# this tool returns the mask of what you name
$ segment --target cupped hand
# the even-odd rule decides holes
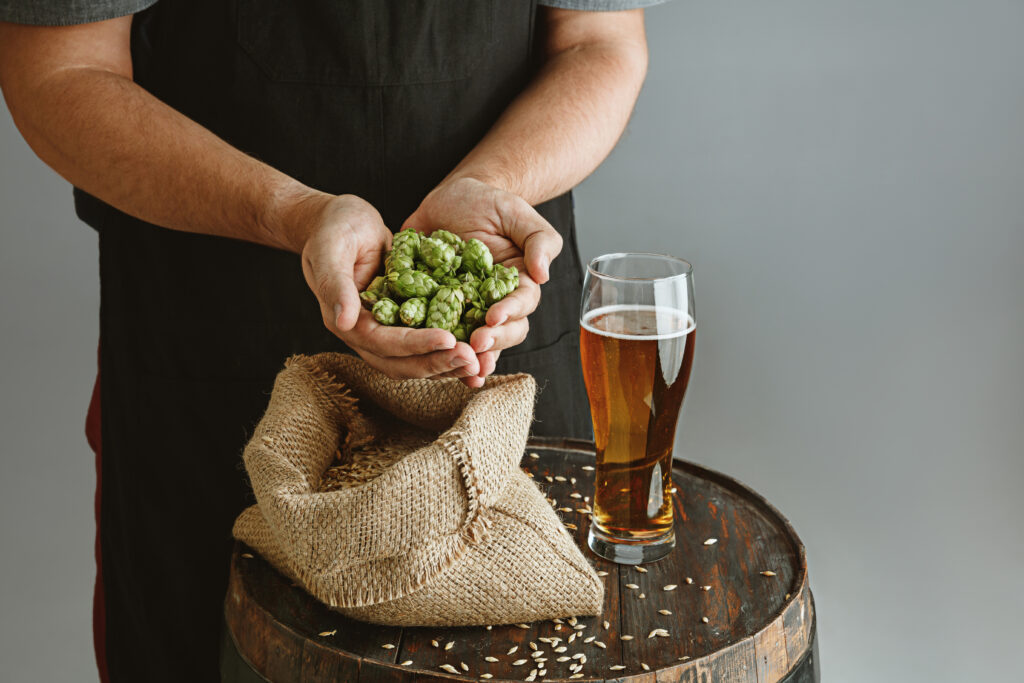
[[[493,372],[501,350],[517,345],[525,339],[529,329],[527,316],[537,308],[540,300],[540,284],[548,281],[551,261],[561,252],[563,241],[558,232],[527,202],[518,196],[473,178],[464,177],[445,181],[429,194],[414,213],[405,222],[402,228],[413,228],[427,233],[443,228],[466,239],[479,238],[490,250],[496,263],[516,266],[519,271],[519,287],[508,296],[490,307],[486,317],[486,325],[475,330],[469,342],[478,359],[478,372],[471,375],[467,373],[449,373],[449,376],[462,376],[469,386],[482,386],[485,377]]]
[[[392,236],[376,209],[369,203],[352,194],[328,198],[313,212],[311,229],[302,250],[302,267],[306,282],[318,300],[324,325],[372,366],[394,378],[416,378],[446,376],[451,373],[457,376],[477,376],[480,372],[480,362],[469,344],[457,342],[449,331],[438,329],[416,329],[380,325],[361,304],[359,294],[379,271],[385,251],[390,247]]]

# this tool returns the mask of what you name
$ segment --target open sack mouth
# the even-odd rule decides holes
[[[536,382],[527,374],[491,377],[481,389],[470,389],[457,380],[392,380],[354,356],[334,353],[292,357],[278,376],[268,407],[244,453],[245,464],[258,502],[237,519],[233,533],[321,601],[356,619],[391,625],[465,625],[511,623],[601,612],[604,586],[535,484],[519,467],[533,417]]]

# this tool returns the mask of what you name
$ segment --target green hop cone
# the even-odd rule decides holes
[[[420,239],[420,235],[416,230],[409,229],[400,231],[394,235],[392,247],[392,252],[401,254],[411,259],[415,260],[419,255]]]
[[[365,290],[359,294],[360,299],[364,307],[372,310],[373,305],[380,299],[376,293],[369,290]]]
[[[460,322],[451,330],[457,341],[468,342],[472,331],[465,323]]]
[[[412,269],[414,268],[414,259],[406,254],[392,250],[385,258],[385,273],[389,275],[393,272],[400,272]]]
[[[402,304],[399,310],[399,317],[402,323],[409,327],[421,327],[426,318],[428,305],[427,299],[423,297],[415,297],[409,299]]]
[[[372,310],[373,317],[382,325],[395,325],[398,319],[399,305],[391,299],[385,297],[381,299],[374,304]]]
[[[456,286],[459,286],[464,295],[465,300],[467,304],[473,304],[482,303],[479,291],[479,286],[477,282],[469,282],[457,282]]]
[[[468,282],[479,283],[481,280],[473,272],[461,272],[457,275],[457,279],[462,283]]]
[[[507,267],[500,264],[495,264],[494,267],[493,277],[498,280],[504,283],[508,293],[510,293],[518,287],[519,280],[518,269],[514,266]]]
[[[428,271],[432,278],[437,282],[442,283],[452,276],[453,278],[453,272],[450,268],[444,267],[439,267],[429,271]]]
[[[482,326],[485,324],[487,310],[476,306],[470,306],[464,311],[462,318],[462,323],[468,327],[470,331]]]
[[[379,300],[386,295],[388,290],[386,279],[382,276],[375,277],[364,291],[360,293],[360,298],[366,308],[371,308]]]
[[[507,295],[509,291],[504,281],[496,279],[495,277],[487,277],[479,286],[479,290],[480,296],[484,303],[489,306],[499,301]]]
[[[438,283],[427,274],[413,269],[398,272],[393,271],[387,275],[388,286],[395,294],[403,298],[422,297],[432,297],[438,288]]]
[[[455,247],[443,241],[429,237],[421,239],[420,244],[420,256],[424,263],[435,269],[454,270],[452,266],[456,257]]]
[[[485,244],[476,238],[468,240],[462,250],[462,270],[474,274],[482,279],[490,274],[493,264],[493,258],[491,253]]]
[[[439,229],[431,233],[430,237],[436,240],[439,240],[452,246],[455,250],[457,254],[461,252],[464,246],[464,242],[462,238],[455,234],[443,229]]]
[[[430,301],[427,312],[426,327],[437,328],[452,331],[460,321],[464,305],[464,296],[459,288],[441,287]]]
[[[444,275],[439,282],[440,285],[452,287],[459,287],[463,284],[457,277],[450,275]]]

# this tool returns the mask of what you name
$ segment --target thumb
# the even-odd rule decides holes
[[[337,292],[336,299],[331,309],[334,317],[334,322],[339,332],[345,332],[350,330],[356,325],[361,308],[361,303],[358,290],[352,277],[351,265],[348,270],[337,274],[333,290]]]
[[[415,210],[404,222],[402,225],[401,230],[414,229],[422,232],[426,232],[426,223],[424,210],[420,207]]]
[[[328,328],[338,332],[345,332],[351,330],[357,322],[361,306],[358,289],[353,278],[354,262],[351,255],[343,252],[330,259],[319,258],[315,253],[303,258],[303,269],[307,282],[319,301],[323,319]]]
[[[516,197],[516,201],[512,204],[512,215],[502,216],[502,221],[506,228],[510,239],[518,245],[523,252],[525,262],[529,275],[537,282],[542,284],[548,281],[550,264],[559,254],[563,245],[563,238],[538,212],[523,199]]]

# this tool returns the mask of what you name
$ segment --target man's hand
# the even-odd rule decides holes
[[[487,313],[486,324],[474,331],[469,343],[478,356],[478,372],[463,379],[470,387],[483,385],[483,378],[492,373],[501,350],[517,345],[525,339],[529,328],[527,316],[535,310],[540,300],[540,284],[548,281],[550,263],[561,251],[562,239],[555,229],[522,198],[470,177],[448,179],[430,193],[403,226],[429,233],[442,227],[467,239],[480,239],[491,250],[495,262],[516,266],[520,273],[519,286],[514,293],[491,306]]]
[[[468,344],[458,343],[449,331],[438,329],[414,329],[381,325],[362,307],[358,294],[378,272],[385,252],[390,246],[392,235],[373,206],[352,194],[311,201],[316,205],[301,207],[300,215],[311,212],[311,230],[302,249],[302,267],[308,285],[318,299],[325,326],[341,339],[372,366],[394,378],[417,378],[441,376],[477,376],[480,371],[478,359]]]

